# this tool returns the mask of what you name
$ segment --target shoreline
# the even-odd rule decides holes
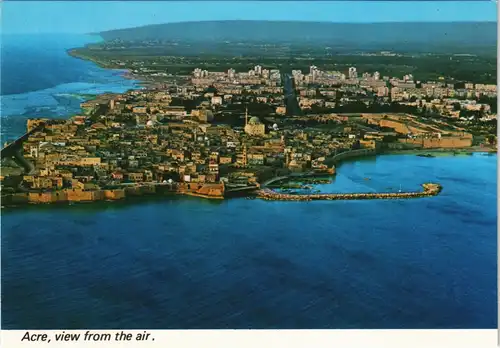
[[[156,185],[148,185],[147,192],[142,192],[145,185],[137,185],[130,189],[139,191],[141,192],[128,195],[123,192],[119,192],[117,196],[114,190],[102,189],[95,191],[82,191],[79,195],[89,197],[84,199],[78,198],[71,199],[59,197],[59,195],[65,195],[64,191],[59,190],[50,192],[12,193],[5,195],[4,197],[12,200],[1,208],[6,207],[59,204],[72,205],[76,203],[92,203],[106,201],[125,201],[138,196],[154,196],[158,197],[165,196],[188,196],[213,200],[221,200],[230,199],[233,197],[227,197],[224,193],[218,196],[206,195],[195,192],[169,192],[168,194],[157,192]],[[483,153],[493,153],[492,149],[488,148],[476,148],[452,149],[398,149],[383,151],[379,151],[373,150],[369,153],[364,153],[356,154],[357,150],[347,151],[347,156],[334,161],[335,164],[340,166],[344,161],[356,160],[358,158],[386,155],[416,155],[425,153],[429,154],[436,153],[447,155],[462,154]],[[128,69],[123,69],[113,68],[84,55],[80,55],[75,52],[78,48],[66,49],[66,53],[73,58],[89,61],[103,69],[120,71],[119,76],[124,79],[137,81],[139,86],[149,83],[141,76],[135,75]],[[262,193],[270,191],[277,195],[283,195],[267,188],[266,182],[262,183],[261,189],[256,192],[251,192],[245,195],[264,199]],[[355,199],[360,195],[366,195],[370,196],[374,195],[382,197],[389,195],[391,197],[392,193],[381,192],[372,194],[359,194],[351,193],[334,195],[345,197],[350,196],[355,198],[332,198],[335,199]],[[310,176],[310,173],[304,173],[297,176],[288,175],[287,180],[294,179],[299,179]],[[34,195],[47,196],[36,200],[29,197]],[[314,197],[320,197],[325,196],[325,194],[317,193]],[[330,177],[335,175],[335,169],[332,174],[325,174]],[[438,194],[441,190],[440,184],[431,184],[439,186]],[[402,196],[411,194],[405,191]],[[92,100],[93,96],[87,96],[90,98],[85,101]],[[301,196],[291,194],[287,196]],[[93,97],[99,97],[98,93]],[[270,180],[275,181],[276,177]],[[427,191],[416,193],[421,194]],[[425,189],[428,184],[424,184]],[[320,198],[310,198],[313,199],[322,199]],[[65,117],[71,117],[70,114]],[[352,158],[349,154],[353,154]],[[109,193],[110,197],[106,197]]]
[[[484,148],[472,147],[470,148],[455,148],[457,149],[449,148],[443,148],[417,149],[385,150],[380,152],[380,154],[385,155],[409,155],[432,154],[453,155],[455,154],[462,155],[478,153],[493,154],[497,154],[497,148]]]
[[[162,200],[166,198],[204,198],[205,201],[220,202],[237,198],[248,198],[268,200],[308,201],[315,200],[348,200],[371,199],[407,199],[411,198],[435,196],[441,192],[442,186],[438,183],[429,183],[423,184],[424,191],[416,192],[400,192],[396,193],[386,192],[364,193],[319,193],[310,195],[292,194],[286,194],[275,191],[267,187],[279,178],[278,181],[308,178],[312,177],[310,173],[304,173],[301,175],[289,175],[285,177],[280,177],[272,178],[261,184],[260,190],[250,192],[241,197],[213,196],[201,194],[194,192],[186,192],[168,191],[158,192],[149,188],[156,188],[157,185],[151,185],[133,186],[129,188],[135,193],[128,195],[124,195],[116,198],[106,199],[106,198],[91,200],[67,201],[68,200],[45,202],[34,202],[22,201],[2,204],[2,209],[13,209],[30,206],[30,207],[63,206],[99,204],[116,202],[133,204],[136,200]],[[348,157],[337,162],[337,166],[341,166],[342,162],[353,161],[367,157],[390,155],[413,155],[407,151],[394,151],[390,153],[385,152],[374,154],[369,154],[357,157]],[[425,188],[429,185],[438,187],[433,194],[428,194]],[[277,196],[288,196],[284,199],[269,198],[269,192]],[[8,196],[19,195],[23,195],[23,193],[12,193],[4,196],[3,200]],[[330,177],[335,176],[335,174],[323,174],[320,176]],[[485,151],[474,151],[470,153],[488,153]],[[99,191],[116,191],[103,189]],[[56,193],[56,191],[45,193],[48,194]],[[440,150],[435,150],[438,152],[445,152]],[[453,153],[450,151],[445,151],[448,153]],[[30,193],[25,193],[27,197]],[[307,195],[312,197],[305,198]]]
[[[122,72],[118,75],[127,80],[131,80],[136,81],[138,86],[144,87],[152,83],[143,76],[135,74],[128,68],[113,67],[85,55],[81,55],[76,52],[74,52],[80,48],[72,48],[66,50],[67,55],[73,58],[81,60],[90,62],[102,69],[118,71]]]

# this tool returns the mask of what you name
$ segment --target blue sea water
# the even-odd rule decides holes
[[[1,222],[2,232],[2,327],[7,329],[100,328],[156,328],[160,329],[217,328],[301,328],[495,328],[497,324],[497,223],[496,156],[475,155],[426,158],[408,155],[387,155],[342,164],[333,183],[322,186],[326,192],[367,192],[399,189],[418,190],[420,184],[430,181],[441,183],[445,189],[438,197],[409,200],[280,202],[239,199],[214,202],[193,198],[175,198],[65,206],[50,206],[3,210]]]

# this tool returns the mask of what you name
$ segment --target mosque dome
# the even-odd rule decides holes
[[[147,121],[147,124],[145,124],[149,127],[153,126],[154,124],[155,123],[151,120]]]
[[[252,117],[251,117],[249,121],[247,122],[252,125],[256,125],[261,123],[258,117],[254,116]]]

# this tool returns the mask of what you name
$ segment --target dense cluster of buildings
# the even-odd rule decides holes
[[[308,133],[296,129],[280,130],[277,125],[267,126],[257,117],[245,114],[245,124],[243,128],[210,124],[210,117],[199,117],[201,110],[208,114],[212,110],[196,108],[188,114],[168,106],[169,96],[164,91],[129,91],[121,95],[103,95],[93,101],[82,104],[86,114],[74,116],[68,120],[51,121],[40,119],[29,120],[27,126],[29,132],[43,122],[45,128],[32,134],[24,144],[24,157],[35,164],[36,171],[23,176],[22,187],[32,191],[58,191],[87,199],[93,195],[87,192],[98,192],[138,185],[148,185],[158,183],[175,185],[177,190],[199,193],[200,189],[211,190],[213,195],[223,195],[225,185],[256,185],[265,168],[285,168],[302,171],[308,169],[327,170],[324,160],[335,149],[352,147],[354,140],[340,135],[337,139],[320,132]],[[273,169],[266,175],[275,175]]]
[[[461,89],[452,84],[441,81],[417,81],[411,73],[400,78],[383,76],[378,72],[369,73],[365,72],[359,75],[355,67],[350,67],[346,74],[339,71],[323,71],[312,65],[306,74],[300,70],[292,70],[292,75],[297,91],[298,105],[306,111],[314,106],[333,109],[337,106],[359,101],[369,105],[376,100],[382,103],[396,102],[403,105],[413,106],[451,117],[460,117],[460,111],[482,111],[484,120],[495,119],[497,114],[491,112],[490,104],[476,101],[481,97],[493,98],[497,96],[496,85],[465,83]],[[220,95],[212,97],[212,105],[222,105],[233,102],[231,99],[239,95],[257,95],[260,102],[273,104],[276,108],[276,114],[286,114],[286,109],[280,96],[283,92],[280,70],[265,70],[259,64],[248,72],[236,73],[233,68],[225,72],[210,72],[199,68],[194,70],[191,80],[193,86],[203,89],[213,85]]]
[[[300,96],[299,104],[303,107],[310,107],[316,105],[327,107],[335,107],[336,103],[360,100],[370,103],[375,95],[382,101],[388,101],[428,108],[434,107],[445,115],[458,117],[460,110],[481,110],[489,114],[490,104],[478,103],[475,99],[485,96],[486,97],[493,98],[497,96],[497,86],[492,84],[481,84],[465,83],[463,88],[456,88],[455,85],[440,81],[436,82],[426,82],[418,81],[410,74],[406,75],[401,78],[383,76],[378,72],[370,73],[366,72],[359,76],[356,67],[349,68],[347,75],[339,71],[322,71],[315,66],[311,66],[307,75],[300,70],[293,70],[292,75],[297,86]],[[335,98],[338,92],[345,92],[351,97]]]
[[[211,72],[198,68],[194,70],[191,82],[195,85],[213,85],[217,83],[239,85],[258,85],[263,84],[269,86],[279,86],[281,81],[281,75],[279,70],[275,69],[267,70],[269,69],[264,69],[259,64],[247,72],[237,72],[233,69],[230,69],[226,72]]]
[[[159,185],[168,186],[171,191],[210,197],[220,197],[231,187],[258,186],[259,182],[280,172],[329,171],[328,159],[340,152],[360,148],[378,149],[387,135],[400,135],[399,144],[425,147],[466,147],[472,145],[472,136],[460,129],[444,130],[438,125],[423,124],[410,115],[359,115],[354,123],[348,116],[332,114],[308,116],[304,119],[338,124],[340,131],[316,128],[305,128],[293,122],[304,118],[290,118],[292,122],[276,124],[244,112],[244,126],[215,123],[213,117],[231,105],[242,105],[249,95],[258,102],[275,106],[274,121],[285,113],[283,90],[280,86],[280,72],[258,66],[246,73],[235,73],[232,69],[223,73],[213,73],[196,68],[190,85],[137,90],[121,94],[105,94],[82,104],[82,113],[67,120],[51,121],[35,119],[27,122],[28,131],[42,123],[44,127],[31,135],[23,145],[25,158],[35,164],[35,172],[24,174],[21,186],[37,199],[33,192],[60,192],[68,200],[87,200],[112,198],[128,188]],[[413,77],[409,74],[401,80],[382,77],[377,73],[358,76],[355,68],[350,68],[347,76],[337,72],[323,72],[313,66],[307,76],[298,71],[293,72],[299,95],[298,100],[301,107],[308,108],[315,99],[326,104],[331,96],[332,100],[340,87],[352,90],[375,91],[379,96],[381,88],[390,88],[391,92],[404,90],[411,95],[417,91],[426,94],[450,87],[427,83],[416,89]],[[463,108],[477,108],[479,104],[456,99],[442,99],[436,106],[446,108],[457,103]],[[485,93],[496,96],[496,89],[482,85],[466,85],[465,93]],[[318,89],[308,88],[308,81],[322,84],[318,92],[328,98],[317,98]],[[190,108],[183,106],[186,102],[192,103]],[[356,121],[364,126],[357,128]],[[329,87],[336,84],[336,90]]]

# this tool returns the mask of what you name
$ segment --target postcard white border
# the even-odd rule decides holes
[[[500,329],[476,330],[123,330],[0,330],[0,347],[10,348],[15,347],[45,346],[54,347],[107,347],[111,346],[150,347],[166,347],[170,348],[183,347],[215,347],[219,348],[272,347],[306,348],[339,347],[368,347],[372,348],[381,347],[385,348],[437,347],[500,347]],[[139,333],[148,332],[156,340],[142,342],[134,340],[128,341],[92,342],[82,340],[77,342],[57,342],[52,339],[51,343],[43,342],[20,342],[27,331],[33,334],[46,334],[51,337],[63,331],[70,333],[79,333],[83,335],[87,331],[98,333],[114,333],[122,331],[130,333],[135,337]],[[497,242],[497,257],[500,265],[500,246]],[[498,236],[500,241],[500,221],[497,220]],[[497,0],[497,26],[500,12]],[[497,68],[497,85],[500,80],[500,72]],[[500,55],[500,46],[497,45],[497,60]],[[500,300],[498,306],[498,317],[500,323]],[[500,194],[500,187],[497,183],[497,194]],[[500,174],[497,169],[497,177],[500,181]],[[500,26],[498,26],[498,37],[500,37]],[[498,268],[498,279],[500,279],[500,268]],[[496,206],[500,216],[500,206]],[[498,298],[500,298],[500,288],[498,288]],[[500,139],[500,128],[497,134]],[[2,13],[0,5],[0,21]]]
[[[44,346],[49,347],[125,347],[163,347],[167,348],[201,347],[234,348],[267,347],[314,348],[351,347],[389,348],[438,347],[497,347],[497,329],[489,330],[123,330],[124,332],[132,334],[134,338],[130,341],[115,341],[113,335],[122,330],[65,330],[66,333],[79,333],[82,338],[86,331],[102,334],[109,333],[113,337],[111,341],[101,342],[85,341],[81,339],[76,342],[56,342],[53,336],[63,330],[28,330],[31,334],[41,334],[46,333],[51,338],[51,342],[20,342],[27,330],[2,330],[0,338],[0,345],[7,348]],[[136,335],[145,331],[149,332],[154,341],[135,341]]]

